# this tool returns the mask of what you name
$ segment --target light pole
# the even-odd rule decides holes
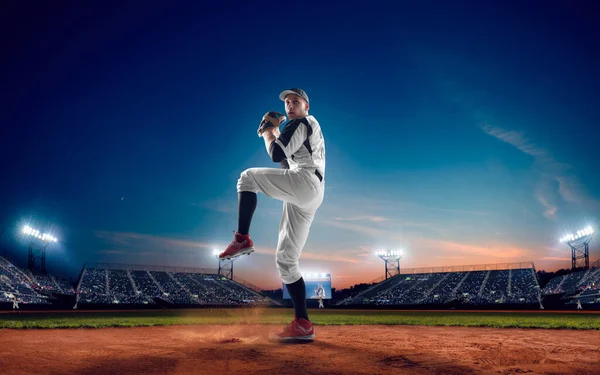
[[[403,255],[403,250],[377,250],[376,255],[384,261],[385,265],[385,277],[386,281],[389,277],[392,277],[400,274],[400,260]]]
[[[57,238],[49,233],[42,232],[39,230],[28,225],[23,227],[22,232],[29,237],[29,241],[28,268],[32,270],[35,268],[35,257],[34,250],[39,249],[41,253],[41,269],[42,273],[46,273],[46,248],[52,243],[57,242]]]
[[[222,252],[217,249],[213,249],[213,256],[218,259],[219,264],[218,267],[218,273],[219,277],[224,277],[228,279],[233,280],[233,265],[234,261],[236,258],[227,259],[223,259],[219,258],[219,254]]]
[[[564,243],[567,243],[572,250],[572,269],[580,268],[589,269],[589,243],[594,235],[594,229],[590,226],[589,226],[574,233],[570,233],[562,237],[560,241]]]

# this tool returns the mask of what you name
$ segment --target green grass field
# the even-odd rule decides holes
[[[287,324],[292,317],[293,309],[254,309],[205,309],[124,312],[110,311],[100,313],[83,311],[75,313],[38,313],[4,314],[0,315],[0,328],[28,329],[33,328],[90,328],[211,324]],[[309,310],[310,318],[317,325],[406,325],[514,328],[590,329],[600,330],[600,314],[572,313],[501,312],[451,312],[445,311],[435,312],[368,310],[363,311],[335,310]]]

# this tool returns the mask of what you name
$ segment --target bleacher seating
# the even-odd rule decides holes
[[[586,270],[583,270],[552,278],[542,290],[542,295],[546,296],[562,294],[561,299],[568,305],[576,305],[578,300],[583,304],[595,304],[600,303],[600,267],[596,266]]]
[[[507,295],[506,302],[511,303],[532,303],[539,302],[540,298],[540,287],[533,269],[519,269],[515,270],[512,270],[512,275],[511,292]]]
[[[14,265],[4,258],[0,256],[0,302],[13,302],[10,296],[14,296],[20,304],[49,304],[47,296],[41,294],[41,288],[31,277],[28,272]]]
[[[484,288],[478,296],[478,302],[482,304],[486,304],[491,302],[496,303],[503,303],[506,298],[508,293],[509,275],[509,270],[503,270],[501,271],[490,271],[489,270],[490,274],[484,286]]]
[[[84,268],[79,285],[78,304],[154,304],[159,299],[166,303],[192,305],[244,305],[269,304],[269,299],[231,280],[220,278],[215,274],[208,274],[184,272],[172,272],[152,270],[143,270],[136,266],[136,270],[107,269],[103,268]]]
[[[533,269],[517,269],[515,270],[496,270],[480,271],[403,274],[395,276],[364,292],[343,302],[344,305],[359,304],[386,305],[418,305],[441,304],[455,301],[468,305],[488,305],[508,303],[517,304],[525,304],[539,302],[539,285]]]
[[[561,293],[570,294],[574,294],[589,289],[600,289],[600,267],[594,267],[587,270],[583,270],[552,278],[542,290],[542,295],[563,294]]]

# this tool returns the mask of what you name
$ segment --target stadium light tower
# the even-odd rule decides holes
[[[49,233],[43,233],[39,230],[27,225],[23,227],[22,232],[27,236],[29,240],[28,259],[28,268],[32,270],[35,268],[35,253],[37,249],[41,256],[41,264],[40,268],[43,273],[46,273],[46,249],[50,244],[58,241],[56,237],[55,237]]]
[[[385,275],[386,281],[390,277],[396,276],[396,275],[400,274],[400,260],[403,255],[403,250],[377,250],[376,255],[382,259],[385,263]]]
[[[560,241],[569,245],[572,250],[572,269],[580,268],[589,269],[589,243],[594,235],[594,229],[590,226],[580,230],[575,233],[570,233],[562,237]]]
[[[218,249],[214,249],[213,252],[213,256],[218,259],[219,263],[218,269],[218,273],[219,277],[224,277],[228,279],[233,280],[233,264],[236,258],[228,259],[220,259],[218,255],[222,252]]]

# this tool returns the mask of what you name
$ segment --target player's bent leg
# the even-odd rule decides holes
[[[283,169],[271,168],[250,168],[243,171],[238,179],[237,188],[241,200],[243,193],[256,193],[260,192],[270,197],[300,206],[308,204],[322,197],[322,193],[319,188],[314,179],[307,171],[299,170],[292,171]],[[234,238],[224,252],[219,255],[220,259],[230,259],[241,255],[248,254],[254,251],[254,246],[251,238],[247,231],[250,226],[251,217],[255,207],[255,205],[248,210],[248,215],[238,217],[238,229],[241,232],[234,232]],[[241,205],[239,210],[242,211]]]
[[[293,204],[300,207],[305,207],[319,197],[320,191],[319,185],[311,178],[307,171],[272,168],[250,168],[243,171],[238,179],[237,188],[237,192],[248,191],[257,193],[260,192],[272,198]]]
[[[231,259],[242,255],[249,254],[255,251],[252,239],[248,233],[254,211],[256,207],[256,193],[262,192],[268,195],[277,194],[276,186],[282,189],[286,189],[291,188],[291,183],[285,184],[289,178],[284,177],[284,171],[272,168],[251,168],[243,171],[238,179],[237,188],[239,200],[238,224],[238,232],[234,232],[234,238],[224,251],[219,256],[220,259]],[[272,179],[277,181],[272,182]]]

